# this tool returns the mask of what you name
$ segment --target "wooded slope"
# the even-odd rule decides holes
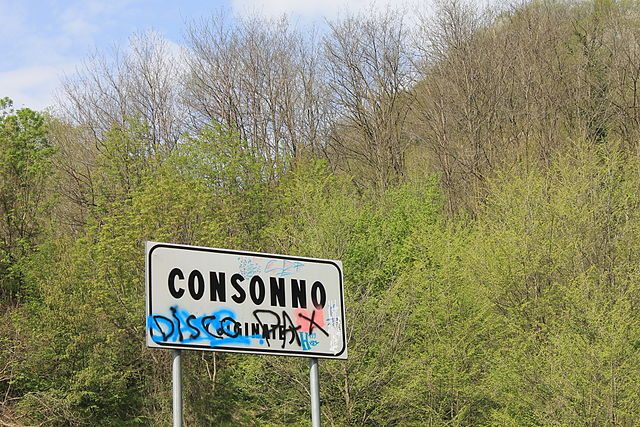
[[[638,84],[640,77],[640,10],[637,2],[532,2],[518,6],[482,9],[456,1],[443,3],[418,22],[388,11],[331,22],[328,29],[311,35],[286,22],[249,19],[232,24],[221,15],[190,25],[180,53],[153,34],[134,36],[127,50],[93,58],[67,82],[56,112],[15,111],[5,98],[0,110],[0,423],[55,426],[168,425],[171,415],[170,353],[144,347],[144,242],[149,240],[337,259],[344,262],[349,360],[320,362],[323,423],[327,425],[630,426],[640,424],[640,121]],[[184,361],[185,425],[308,425],[310,417],[306,359],[188,352]]]

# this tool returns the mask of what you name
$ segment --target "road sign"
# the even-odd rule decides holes
[[[201,350],[343,359],[347,358],[345,315],[342,266],[338,261],[151,242],[146,243],[146,272],[147,346],[157,348]]]

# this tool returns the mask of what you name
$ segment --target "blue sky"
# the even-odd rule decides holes
[[[0,97],[10,96],[17,107],[26,106],[36,109],[42,109],[54,103],[54,93],[59,86],[60,78],[66,74],[72,74],[78,65],[92,53],[126,45],[128,39],[133,33],[151,30],[158,32],[171,42],[181,44],[182,33],[187,23],[223,10],[234,16],[257,14],[273,17],[287,13],[295,23],[303,26],[315,22],[323,22],[324,18],[333,19],[347,12],[360,12],[373,6],[378,7],[394,6],[401,2],[392,0],[211,0],[207,1],[185,0],[65,0],[0,0],[0,39],[3,43],[0,55]]]

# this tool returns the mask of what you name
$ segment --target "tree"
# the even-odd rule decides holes
[[[75,74],[65,79],[60,105],[65,121],[79,128],[83,133],[83,144],[94,144],[99,150],[106,135],[114,126],[125,126],[128,120],[137,120],[146,126],[144,140],[149,150],[159,152],[172,150],[184,129],[185,117],[179,103],[179,84],[181,71],[178,66],[180,52],[172,51],[168,42],[154,32],[132,36],[127,51],[116,50],[110,55],[97,53],[80,67]]]
[[[290,159],[300,156],[304,150],[322,150],[326,114],[318,66],[318,51],[313,46],[313,36],[307,37],[293,28],[284,18],[279,20],[266,20],[255,18],[243,19],[236,25],[232,25],[221,15],[189,28],[188,80],[185,85],[184,102],[188,106],[196,128],[204,123],[217,122],[235,131],[242,140],[247,142],[253,152],[274,163],[273,178],[289,165]]]
[[[0,306],[12,305],[16,303],[23,284],[20,262],[36,245],[43,222],[43,216],[50,201],[47,185],[50,169],[50,161],[53,150],[46,136],[45,116],[27,108],[23,108],[16,111],[12,109],[12,100],[3,97],[0,101],[0,219],[0,295]]]
[[[470,261],[470,272],[480,285],[486,289],[502,334],[500,348],[496,354],[494,367],[486,382],[492,399],[500,404],[492,413],[492,425],[538,425],[548,423],[563,425],[635,425],[638,421],[638,413],[632,409],[640,400],[635,383],[640,375],[637,326],[638,318],[637,266],[638,196],[637,158],[621,149],[622,144],[593,145],[590,141],[583,141],[554,156],[550,170],[526,170],[522,168],[506,173],[492,183],[488,200],[479,216],[477,240]]]
[[[407,43],[408,33],[401,14],[388,10],[384,13],[374,13],[369,17],[349,18],[329,24],[332,32],[324,38],[324,53],[327,85],[330,89],[333,122],[329,145],[333,154],[332,158],[337,165],[365,181],[374,188],[382,190],[395,183],[400,182],[404,172],[404,157],[409,141],[405,134],[405,122],[412,102],[407,92],[413,82],[411,59]]]

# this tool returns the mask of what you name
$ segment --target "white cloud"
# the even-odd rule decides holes
[[[30,66],[4,72],[0,72],[0,97],[8,96],[13,100],[15,108],[28,107],[34,109],[41,110],[52,105],[52,93],[59,87],[61,77],[66,73],[72,72],[75,69],[76,63],[68,63],[55,66],[53,65],[42,65]]]
[[[348,14],[354,14],[365,13],[373,9],[383,9],[387,8],[396,9],[409,9],[421,2],[414,0],[313,0],[232,0],[232,7],[234,12],[241,15],[252,14],[257,13],[267,17],[274,18],[280,17],[284,14],[296,17],[316,19],[321,18],[335,19]]]
[[[421,25],[422,17],[431,15],[433,11],[434,0],[231,0],[232,11],[237,16],[261,16],[272,19],[287,15],[292,23],[304,26],[310,25],[323,28],[325,20],[332,21],[339,20],[346,17],[362,15],[366,16],[376,11],[382,12],[388,10],[402,14],[404,24],[409,28],[416,28]]]
[[[60,22],[62,32],[68,36],[81,37],[90,37],[102,30],[106,23],[113,23],[119,13],[126,13],[126,8],[132,3],[132,0],[87,0],[72,3],[60,13],[58,18]]]
[[[47,20],[43,22],[43,14],[35,12],[32,4],[14,1],[0,0],[0,36],[5,42],[3,55],[0,55],[0,97],[8,96],[13,99],[16,107],[25,106],[36,109],[42,109],[54,104],[54,93],[61,85],[61,77],[65,74],[72,73],[90,48],[95,46],[96,37],[116,21],[132,0],[74,0],[58,7],[53,6],[44,16]]]

